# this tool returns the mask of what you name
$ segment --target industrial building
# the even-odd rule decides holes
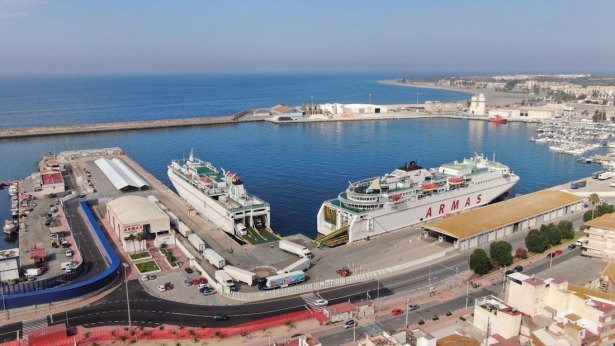
[[[107,220],[111,226],[113,232],[122,242],[124,250],[128,252],[137,250],[133,246],[142,249],[146,249],[145,239],[141,240],[140,245],[138,241],[128,241],[127,238],[131,235],[136,235],[144,231],[147,239],[155,239],[156,247],[163,243],[174,244],[174,238],[170,231],[170,217],[154,203],[147,198],[138,196],[124,196],[110,202],[106,205],[107,213]]]
[[[65,184],[63,178],[62,173],[55,171],[48,171],[46,172],[42,172],[40,173],[42,189],[44,195],[57,194],[65,191]]]
[[[464,251],[502,238],[518,232],[527,231],[557,218],[580,211],[584,208],[583,198],[566,192],[546,190],[525,195],[439,220],[428,222],[422,226],[422,234],[438,237],[441,242],[447,241],[452,242],[459,251]]]
[[[558,109],[551,106],[534,107],[530,106],[520,106],[518,107],[514,107],[498,108],[492,109],[487,112],[490,117],[495,117],[499,116],[508,120],[536,119],[555,119]]]

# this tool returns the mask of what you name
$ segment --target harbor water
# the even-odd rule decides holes
[[[0,141],[0,180],[6,180],[26,177],[36,170],[36,164],[46,152],[119,146],[138,163],[164,183],[170,186],[166,171],[171,159],[186,157],[193,147],[195,156],[240,175],[248,191],[271,203],[271,222],[273,230],[284,236],[299,233],[316,237],[316,213],[324,200],[334,198],[347,187],[348,182],[389,173],[405,162],[416,160],[420,165],[429,168],[482,153],[507,165],[522,178],[510,195],[525,194],[588,176],[600,167],[576,162],[576,157],[550,152],[548,146],[529,142],[529,138],[536,135],[537,124],[514,123],[498,125],[476,120],[430,119],[290,124],[278,125],[262,122],[194,128],[186,128],[10,140]],[[307,103],[317,89],[310,89],[300,101],[294,84],[276,86],[277,96],[269,92],[261,99],[253,94],[242,96],[229,87],[226,93],[218,89],[215,103],[201,100],[196,94],[190,102],[168,94],[167,101],[151,100],[161,105],[157,111],[139,94],[134,97],[131,110],[122,87],[130,84],[122,78],[113,88],[107,86],[120,100],[120,105],[96,101],[88,90],[96,90],[95,86],[85,84],[83,93],[73,89],[65,94],[56,91],[53,107],[39,107],[31,90],[22,88],[20,97],[15,89],[10,96],[0,92],[0,103],[9,103],[10,107],[1,109],[2,126],[13,127],[52,125],[57,123],[114,121],[211,115],[236,112],[248,107],[272,105],[285,102],[290,104]],[[314,83],[311,87],[320,88],[327,101],[366,102],[359,97],[371,89],[392,92],[383,103],[409,103],[418,91],[424,99],[442,97],[438,90],[390,86],[376,83],[389,76],[371,77],[362,75],[348,76],[331,76],[333,86],[341,77],[349,86],[347,95]],[[10,218],[10,202],[5,189],[0,195],[0,216]],[[155,95],[161,95],[170,88],[162,83],[146,86],[156,89]],[[0,80],[0,90],[10,89],[11,83],[26,83],[22,81]],[[464,94],[455,93],[446,95],[449,99],[464,98]],[[0,249],[16,246],[0,241]],[[229,85],[233,85],[238,76],[231,74]],[[607,149],[600,149],[588,154],[606,153]],[[40,97],[49,101],[53,95],[45,94]],[[254,85],[256,95],[263,91]],[[20,107],[16,106],[20,99],[25,103]],[[207,103],[207,107],[199,107],[200,102]]]

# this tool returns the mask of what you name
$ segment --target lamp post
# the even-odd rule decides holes
[[[407,298],[406,301],[407,305],[406,303],[406,315],[405,324],[407,330],[408,327],[408,317],[409,313],[408,315],[409,303],[409,298]]]
[[[314,113],[313,102],[314,104],[313,100],[313,96],[311,96],[311,114],[312,114]]]
[[[418,107],[419,101],[419,97],[420,93],[417,93],[417,103],[416,103]]]
[[[466,284],[466,308],[468,307],[469,297],[469,279]]]
[[[127,276],[126,272],[127,268],[129,265],[126,263],[122,263],[122,264],[124,267],[124,272],[125,276],[124,280],[125,282],[126,296],[128,313],[129,325],[129,330],[132,331],[131,318],[130,312],[129,297],[127,282]]]
[[[267,332],[268,336],[268,346],[271,346],[271,340],[270,342],[271,332],[269,331]]]

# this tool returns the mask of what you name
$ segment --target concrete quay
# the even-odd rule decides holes
[[[29,137],[62,135],[88,133],[122,131],[155,129],[197,126],[204,126],[235,123],[238,121],[236,116],[222,116],[155,120],[123,122],[116,122],[93,124],[65,125],[40,127],[22,128],[0,129],[0,139],[26,138]]]

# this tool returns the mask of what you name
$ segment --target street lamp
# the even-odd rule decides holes
[[[122,263],[123,267],[124,265],[124,269],[125,279],[124,277],[126,293],[127,307],[128,311],[129,327],[130,331],[132,331],[131,318],[130,311],[129,298],[127,282],[127,276],[126,271],[129,264],[125,263]]]
[[[271,342],[270,339],[271,335],[271,331],[269,331],[267,332],[268,336],[268,346],[271,346]]]
[[[420,93],[417,93],[417,107],[419,103],[419,97]]]
[[[407,305],[406,303],[406,319],[405,324],[407,330],[408,327],[408,317],[409,313],[408,315],[409,307],[409,298],[407,298],[406,301]]]

